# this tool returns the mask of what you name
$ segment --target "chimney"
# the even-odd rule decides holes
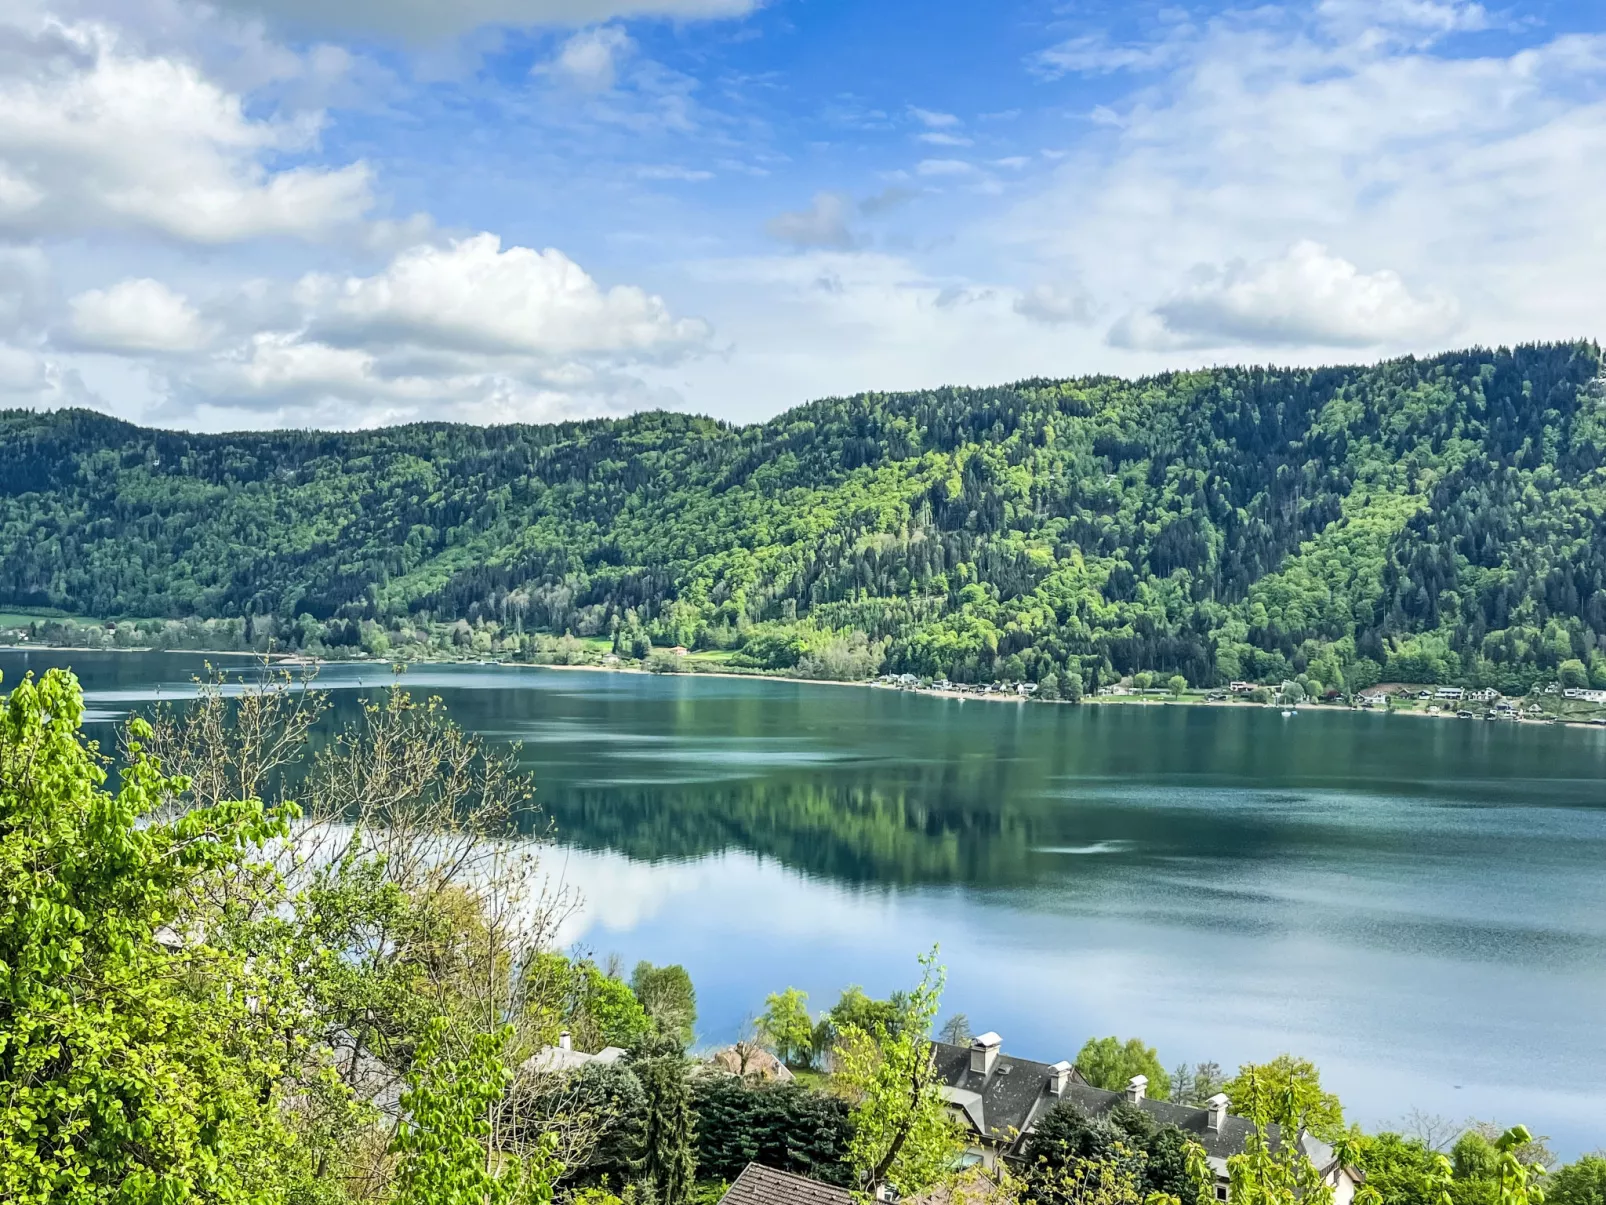
[[[899,1190],[891,1184],[884,1182],[876,1186],[874,1197],[876,1202],[891,1205],[899,1200]]]
[[[1219,1093],[1209,1098],[1206,1103],[1207,1117],[1207,1128],[1210,1132],[1217,1133],[1221,1132],[1227,1114],[1229,1099],[1225,1093]]]
[[[988,1032],[972,1039],[970,1051],[970,1072],[986,1076],[990,1074],[997,1060],[1001,1045],[1001,1038],[996,1032]]]
[[[560,1033],[558,1046],[560,1050],[568,1051],[572,1049],[572,1041],[570,1032],[565,1030]]]
[[[1070,1062],[1062,1060],[1051,1067],[1050,1088],[1051,1093],[1056,1096],[1063,1096],[1071,1082],[1073,1066]]]
[[[1148,1081],[1146,1076],[1139,1074],[1130,1078],[1126,1090],[1126,1098],[1130,1103],[1137,1104],[1145,1098]]]

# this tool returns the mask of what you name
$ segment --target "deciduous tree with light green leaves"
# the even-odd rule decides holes
[[[409,1090],[400,1099],[405,1116],[391,1149],[401,1157],[393,1205],[550,1205],[562,1165],[555,1155],[557,1134],[544,1133],[525,1151],[511,1153],[491,1149],[492,1111],[512,1079],[499,1054],[512,1031],[472,1035],[465,1051],[449,1052],[449,1024],[442,1019],[431,1024],[407,1081]]]
[[[815,1026],[809,1015],[807,994],[799,989],[789,987],[783,992],[773,993],[766,998],[766,1009],[758,1023],[764,1040],[784,1063],[792,1067],[807,1067],[813,1060]]]
[[[1230,1201],[1237,1205],[1332,1205],[1334,1190],[1311,1161],[1304,1147],[1304,1137],[1311,1132],[1311,1118],[1323,1116],[1328,1106],[1314,1076],[1278,1076],[1260,1067],[1246,1064],[1229,1089],[1235,1113],[1250,1120],[1254,1127],[1242,1151],[1228,1159]]]
[[[897,995],[898,1015],[892,1025],[880,1020],[868,1031],[851,1022],[839,1028],[836,1048],[839,1065],[834,1081],[852,1104],[853,1135],[847,1155],[863,1193],[872,1194],[885,1183],[906,1197],[934,1186],[953,1174],[955,1158],[963,1148],[962,1132],[947,1111],[932,1056],[930,1033],[937,1014],[945,978],[935,947],[920,960],[923,976],[911,992]]]
[[[1298,1109],[1300,1124],[1310,1133],[1326,1142],[1335,1143],[1343,1138],[1346,1130],[1342,1107],[1338,1097],[1322,1088],[1318,1070],[1313,1062],[1285,1053],[1264,1064],[1245,1064],[1225,1086],[1232,1112],[1240,1116],[1253,1117],[1257,1092],[1264,1101],[1274,1100]]]
[[[1147,1094],[1155,1099],[1168,1100],[1171,1094],[1171,1081],[1154,1048],[1145,1046],[1139,1038],[1128,1039],[1123,1043],[1117,1036],[1087,1040],[1077,1055],[1075,1065],[1080,1075],[1092,1086],[1117,1091],[1126,1088],[1132,1077],[1142,1074],[1148,1078]]]
[[[158,1205],[197,1200],[262,1205],[281,1199],[282,1181],[273,1172],[288,1138],[278,1113],[277,1089],[285,1071],[264,1032],[279,1001],[261,995],[246,961],[212,944],[193,907],[207,878],[242,867],[263,843],[286,832],[286,817],[249,800],[220,803],[167,820],[157,814],[186,784],[167,777],[139,745],[149,729],[138,719],[130,727],[129,760],[116,794],[107,793],[97,748],[81,737],[82,695],[75,677],[53,669],[39,679],[25,678],[0,705],[0,1085],[0,1199],[15,1205]]]

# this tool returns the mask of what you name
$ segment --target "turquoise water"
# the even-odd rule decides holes
[[[999,1030],[1009,1051],[1048,1061],[1072,1056],[1088,1035],[1140,1035],[1167,1060],[1236,1062],[1292,1050],[1315,1059],[1356,1118],[1374,1126],[1414,1109],[1529,1124],[1569,1154],[1606,1144],[1606,732],[1333,712],[1164,706],[1064,707],[952,700],[802,683],[464,666],[415,668],[411,688],[442,695],[459,722],[498,741],[516,741],[560,836],[547,870],[585,893],[587,906],[565,937],[602,955],[684,962],[698,983],[703,1037],[727,1040],[770,991],[796,984],[823,1008],[847,982],[883,993],[910,980],[916,955],[937,941],[950,972],[945,1011],[965,1011],[975,1029]],[[7,682],[27,665],[73,663],[105,732],[132,707],[182,694],[200,659],[178,655],[0,654]],[[389,679],[374,667],[331,666],[321,676],[343,713]]]

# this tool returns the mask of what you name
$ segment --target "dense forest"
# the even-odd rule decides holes
[[[297,431],[203,435],[147,430],[87,411],[0,412],[0,606],[48,607],[102,619],[223,619],[251,646],[382,649],[425,629],[453,629],[457,643],[516,650],[539,633],[727,651],[739,665],[786,670],[831,653],[854,674],[880,669],[972,681],[1057,679],[1091,688],[1130,672],[1182,673],[1192,685],[1299,675],[1348,690],[1385,679],[1491,685],[1519,692],[1575,660],[1606,687],[1606,394],[1599,346],[1576,343],[1474,350],[1363,367],[1213,369],[1129,380],[1101,377],[825,399],[744,428],[672,412],[549,426],[418,425],[347,434]]]

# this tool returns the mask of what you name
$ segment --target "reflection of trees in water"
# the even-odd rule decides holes
[[[627,786],[570,789],[545,801],[562,841],[588,848],[614,850],[639,859],[689,858],[735,849],[771,857],[804,872],[852,883],[1026,885],[1046,880],[1079,881],[1088,887],[1144,866],[1157,868],[1180,857],[1265,859],[1308,847],[1309,835],[1246,818],[1226,818],[1143,807],[1139,802],[1070,794],[956,792],[908,784],[782,780],[667,788]]]
[[[403,678],[420,697],[439,690],[453,719],[497,744],[527,736],[519,758],[563,841],[649,859],[745,850],[836,881],[1017,886],[1049,882],[1090,890],[1123,877],[1201,890],[1225,863],[1331,866],[1393,855],[1486,859],[1491,848],[1539,839],[1502,821],[1489,828],[1473,811],[1446,823],[1444,804],[1599,806],[1583,784],[1598,782],[1604,747],[1587,732],[1312,712],[1284,721],[1273,709],[1121,706],[960,705],[890,692],[712,680],[649,681],[588,674],[509,676],[506,688],[454,689],[443,682],[480,673],[472,667],[434,667]],[[181,682],[201,669],[200,657],[78,655],[87,686],[117,692]],[[391,682],[384,666],[327,670],[330,711],[308,737],[314,754]],[[36,654],[4,658],[8,680],[50,658]],[[107,723],[95,731],[111,748],[116,729]],[[149,707],[124,700],[108,710]]]

